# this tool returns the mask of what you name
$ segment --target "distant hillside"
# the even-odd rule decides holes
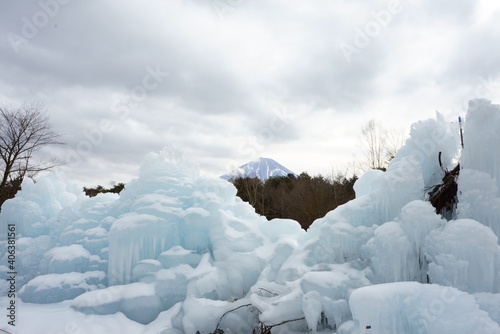
[[[278,177],[287,176],[290,174],[296,176],[296,174],[287,168],[280,164],[274,160],[269,158],[263,158],[261,157],[257,159],[240,166],[238,172],[234,174],[227,174],[220,177],[227,180],[238,178],[240,177],[257,178],[262,181],[266,181],[271,177]]]

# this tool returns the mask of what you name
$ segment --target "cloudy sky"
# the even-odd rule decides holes
[[[52,123],[65,145],[49,148],[45,153],[57,154],[69,163],[63,168],[68,178],[81,185],[109,185],[110,181],[126,182],[135,177],[141,161],[147,153],[170,145],[181,149],[186,157],[197,161],[203,174],[222,175],[230,168],[261,156],[273,158],[296,173],[325,174],[351,160],[361,128],[372,118],[389,128],[409,128],[413,122],[435,116],[436,109],[450,122],[465,114],[468,100],[475,97],[488,98],[500,104],[500,3],[492,0],[411,0],[407,1],[297,0],[98,0],[2,0],[0,4],[0,104],[17,105],[25,101],[45,101]]]

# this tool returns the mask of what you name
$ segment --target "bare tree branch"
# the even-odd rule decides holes
[[[58,140],[59,134],[52,130],[49,121],[44,103],[40,102],[33,102],[31,103],[25,103],[19,107],[4,106],[0,106],[0,208],[4,201],[13,196],[25,176],[32,177],[38,173],[63,164],[62,162],[54,158],[50,158],[42,161],[34,161],[33,154],[45,146],[55,144],[61,144]],[[10,189],[15,184],[17,189]]]
[[[220,332],[220,325],[225,315],[229,313],[237,310],[244,307],[248,307],[252,306],[251,302],[250,304],[244,304],[232,309],[225,312],[220,318],[218,322],[215,330],[214,333]]]
[[[359,141],[363,158],[364,159],[358,160],[358,165],[361,170],[364,171],[368,169],[376,169],[385,171],[391,159],[394,158],[396,152],[404,143],[405,137],[405,132],[401,130],[387,130],[373,119],[372,118],[362,130]]]

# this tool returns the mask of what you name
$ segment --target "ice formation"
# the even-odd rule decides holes
[[[468,333],[472,334],[491,333],[497,333],[499,327],[489,316],[487,312],[481,310],[474,297],[454,288],[432,284],[422,284],[415,282],[400,282],[396,283],[374,285],[361,288],[353,292],[350,299],[350,303],[356,327],[361,329],[361,332],[381,334],[386,333]]]
[[[101,271],[89,271],[84,273],[72,272],[61,274],[48,274],[38,276],[31,280],[20,289],[19,295],[23,301],[33,303],[54,303],[74,298],[86,292],[104,288],[106,273]]]
[[[443,116],[415,123],[404,147],[399,151],[386,172],[368,171],[355,183],[356,198],[319,219],[305,233],[297,222],[285,219],[266,220],[238,198],[234,186],[225,180],[200,176],[196,165],[184,159],[179,151],[171,149],[147,155],[136,179],[126,185],[120,196],[107,194],[88,199],[56,173],[34,183],[27,178],[16,198],[4,203],[0,216],[3,240],[6,224],[16,224],[16,253],[18,304],[24,319],[16,328],[5,327],[10,332],[68,332],[68,328],[81,333],[218,333],[253,333],[254,328],[272,329],[272,333],[480,333],[500,333],[500,249],[498,241],[500,234],[500,107],[485,100],[471,101],[464,131],[465,147],[461,149],[457,123],[445,123]],[[451,170],[459,161],[462,167],[458,181],[458,205],[451,220],[441,218],[427,200],[428,189],[441,181],[445,169]],[[3,241],[0,272],[8,273],[6,245]],[[2,296],[0,303],[4,308],[10,299]],[[437,161],[441,151],[442,167]],[[3,296],[7,286],[1,285]]]

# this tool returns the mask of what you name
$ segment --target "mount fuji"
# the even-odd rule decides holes
[[[274,160],[269,158],[264,158],[260,157],[255,160],[247,163],[239,167],[234,173],[224,175],[220,177],[227,180],[229,180],[240,177],[259,178],[262,182],[272,177],[286,176],[290,174],[296,175],[295,173],[285,167]]]

